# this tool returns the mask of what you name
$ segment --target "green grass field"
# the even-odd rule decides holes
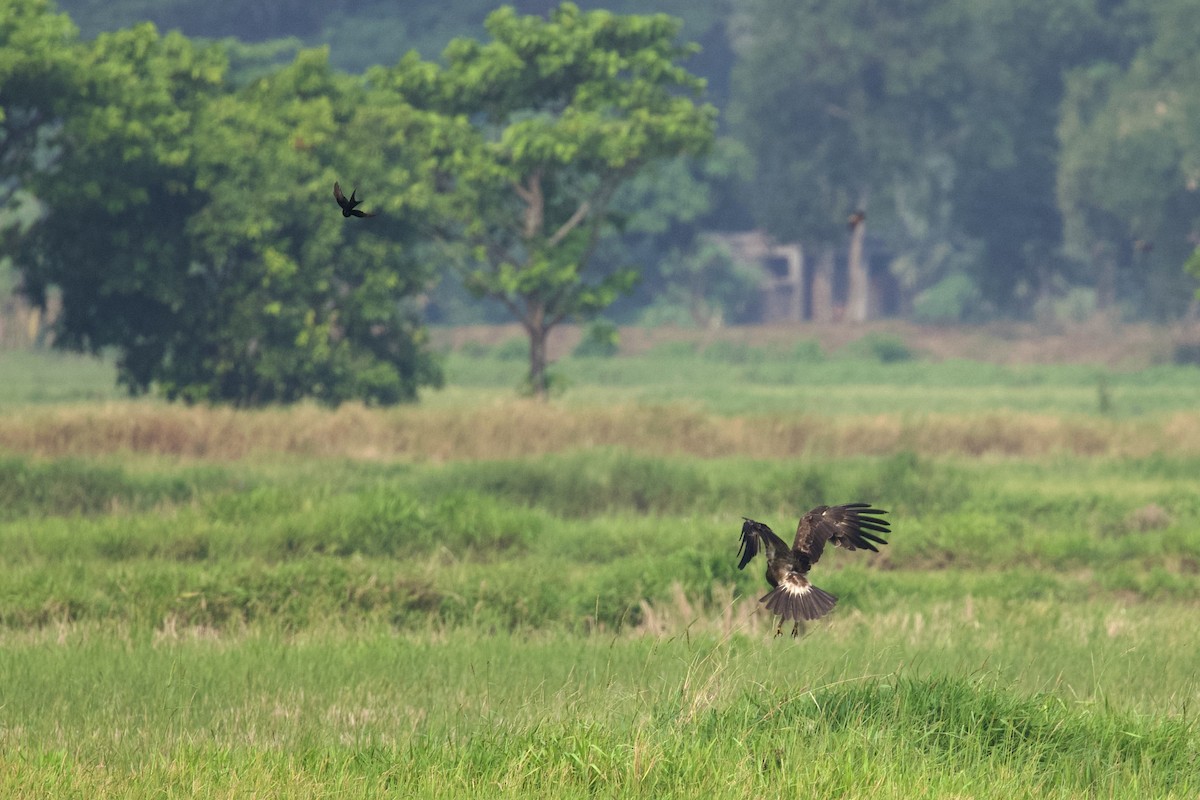
[[[455,354],[447,362],[450,386],[413,409],[188,410],[120,399],[102,386],[105,366],[26,354],[0,362],[0,654],[0,795],[6,798],[355,797],[1196,797],[1200,790],[1200,601],[1200,419],[1194,414],[1200,371],[1178,366],[1124,373],[1096,368],[876,361],[865,357],[795,361],[796,354],[752,350],[719,358],[670,353],[561,363],[568,389],[545,410],[511,397],[520,362]],[[764,565],[735,569],[742,514],[786,532],[808,505],[860,499],[889,508],[895,535],[880,555],[828,552],[812,576],[841,603],[799,639],[772,638],[774,623],[756,609]]]

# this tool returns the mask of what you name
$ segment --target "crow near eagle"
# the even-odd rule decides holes
[[[356,189],[353,189],[350,198],[346,198],[340,188],[339,183],[335,181],[333,192],[336,201],[341,208],[343,217],[349,218],[350,216],[361,217],[373,217],[377,214],[365,212],[356,208],[363,201],[355,199]]]

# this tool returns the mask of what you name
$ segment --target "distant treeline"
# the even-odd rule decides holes
[[[664,12],[683,18],[682,37],[703,45],[688,67],[709,82],[709,99],[723,111],[722,132],[744,159],[720,175],[703,176],[714,199],[693,222],[628,237],[614,259],[631,256],[646,270],[641,288],[614,309],[620,318],[634,319],[658,300],[657,320],[688,303],[662,301],[670,276],[655,267],[675,252],[687,252],[698,229],[763,228],[779,241],[804,243],[811,270],[830,260],[822,251],[834,247],[834,293],[844,302],[844,219],[860,205],[868,209],[872,268],[889,272],[879,289],[897,294],[886,307],[935,321],[1001,316],[1078,317],[1116,307],[1124,315],[1163,317],[1182,313],[1192,300],[1195,283],[1182,269],[1200,241],[1200,131],[1196,129],[1200,43],[1191,33],[1194,4],[1186,0],[923,0],[894,8],[867,0],[723,0],[699,5],[675,0],[588,2],[578,5],[624,13]],[[87,36],[147,19],[190,35],[264,43],[295,37],[291,47],[328,44],[334,66],[358,72],[373,64],[392,64],[411,48],[435,58],[453,36],[480,36],[492,0],[447,3],[278,0],[191,2],[187,0],[61,0]],[[729,290],[720,299],[726,320],[753,319],[763,308],[753,292]],[[262,66],[256,59],[286,56],[284,49],[245,49],[233,66],[252,72]],[[544,14],[556,4],[543,0],[512,2],[520,13]],[[451,295],[439,307],[452,316],[462,310]]]
[[[1191,0],[921,0],[898,11],[867,0],[738,0],[694,10],[666,2],[633,15],[540,2],[491,11],[481,4],[238,2],[65,2],[65,15],[48,0],[0,0],[0,220],[10,281],[35,305],[55,304],[53,342],[85,351],[116,347],[122,384],[190,401],[222,399],[249,405],[298,399],[400,401],[441,380],[422,325],[514,319],[530,337],[528,389],[544,396],[549,386],[545,338],[558,323],[610,317],[591,334],[611,348],[612,322],[720,324],[776,318],[855,322],[887,313],[936,323],[1007,317],[1052,321],[1100,314],[1170,319],[1192,307],[1200,264],[1200,44],[1189,31]],[[334,180],[359,191],[375,219],[342,221],[330,193]]]

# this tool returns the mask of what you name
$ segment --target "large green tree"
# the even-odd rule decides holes
[[[679,21],[666,16],[620,16],[604,11],[584,12],[566,2],[546,18],[520,15],[507,6],[489,16],[486,25],[492,41],[455,40],[446,50],[442,67],[408,58],[389,73],[375,72],[375,80],[470,123],[469,136],[446,168],[460,204],[447,235],[469,245],[462,262],[464,282],[474,293],[498,300],[525,329],[530,341],[529,386],[540,397],[547,393],[547,336],[553,328],[568,319],[588,319],[605,308],[637,279],[632,268],[599,272],[592,258],[599,239],[612,226],[611,201],[616,189],[651,163],[702,150],[712,141],[716,109],[696,101],[703,84],[680,64],[694,49],[678,41]]]
[[[827,271],[833,247],[848,240],[847,219],[855,210],[867,209],[869,225],[895,226],[903,187],[925,175],[929,160],[947,147],[963,124],[957,116],[964,96],[963,64],[955,62],[971,23],[963,4],[949,0],[923,0],[897,5],[861,0],[832,4],[818,0],[750,0],[744,6],[732,111],[735,133],[744,140],[758,162],[750,196],[760,223],[782,241],[801,238]],[[866,316],[865,281],[861,274],[852,274],[848,306],[854,319]],[[860,223],[853,229],[860,237],[864,229]]]
[[[151,25],[99,36],[84,58],[88,104],[66,120],[60,137],[63,153],[54,169],[40,172],[31,186],[48,211],[23,242],[19,260],[30,296],[42,302],[51,286],[62,292],[62,310],[56,326],[56,343],[85,350],[116,349],[120,381],[136,392],[156,387],[170,397],[252,405],[311,397],[330,404],[350,399],[384,403],[412,399],[418,388],[439,378],[411,304],[428,275],[412,253],[415,220],[428,211],[429,146],[442,117],[416,112],[389,94],[371,94],[359,80],[332,72],[322,52],[302,52],[293,64],[236,92],[225,81],[225,59],[219,47],[197,47],[179,33],[160,36]],[[381,216],[368,220],[343,220],[330,192],[335,179],[360,188]]]
[[[1043,3],[1032,0],[917,0],[899,4],[865,0],[748,0],[743,6],[731,112],[735,129],[759,162],[750,197],[760,223],[780,239],[800,238],[818,252],[845,241],[847,215],[857,207],[867,206],[869,224],[886,239],[908,300],[952,272],[969,272],[999,309],[1018,310],[1046,279],[1061,238],[1053,182],[1057,145],[1055,130],[1064,70],[1119,49],[1112,20],[1096,0]]]
[[[1107,0],[1063,0],[1051,4],[1033,0],[990,0],[972,4],[975,30],[969,49],[973,64],[967,117],[975,130],[954,155],[958,169],[952,193],[954,230],[981,245],[980,257],[970,274],[995,309],[1019,316],[1037,312],[1064,285],[1080,281],[1081,276],[1062,252],[1063,224],[1056,198],[1055,176],[1061,153],[1057,129],[1066,88],[1065,77],[1071,70],[1107,60],[1124,61],[1147,34],[1139,0],[1111,2]]]
[[[67,112],[79,99],[81,46],[74,26],[66,15],[54,13],[49,0],[0,0],[0,215],[20,196],[29,197],[22,190],[31,173],[52,163],[56,155],[55,137]]]
[[[437,195],[431,189],[444,121],[439,115],[417,111],[389,93],[369,91],[360,80],[331,71],[324,51],[301,51],[294,63],[238,92],[211,101],[196,127],[196,186],[208,199],[189,221],[188,233],[194,249],[189,273],[207,300],[203,318],[216,323],[204,338],[180,337],[175,347],[205,347],[188,359],[189,371],[170,381],[192,393],[250,403],[312,397],[332,403],[354,398],[381,404],[413,399],[420,385],[438,383],[441,377],[428,351],[415,300],[431,279],[431,264],[418,255],[424,220],[436,211]],[[343,219],[331,196],[334,180],[358,191],[375,218]]]
[[[150,25],[99,36],[81,55],[82,101],[65,119],[57,140],[61,153],[53,166],[32,175],[28,186],[45,208],[44,216],[22,241],[17,263],[23,273],[26,290],[34,302],[42,305],[51,286],[61,291],[62,309],[55,326],[56,345],[93,351],[116,345],[120,380],[131,388],[144,388],[154,375],[153,366],[165,358],[161,337],[189,302],[187,269],[191,259],[185,230],[189,217],[202,205],[203,197],[193,189],[192,127],[207,98],[219,93],[224,61],[216,50],[196,48],[179,33],[161,37]]]
[[[1195,5],[1181,0],[1162,0],[1150,5],[1153,35],[1127,67],[1107,62],[1071,74],[1060,129],[1063,153],[1057,170],[1059,202],[1066,225],[1066,241],[1072,255],[1093,268],[1101,306],[1121,298],[1127,310],[1160,316],[1178,314],[1185,308],[1196,282],[1179,269],[1200,243],[1200,44],[1192,34]]]

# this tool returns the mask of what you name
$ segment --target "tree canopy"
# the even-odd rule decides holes
[[[236,82],[229,80],[228,46],[198,43],[145,23],[80,42],[65,28],[73,52],[69,109],[57,110],[53,161],[22,176],[22,187],[37,197],[45,212],[18,241],[25,293],[42,304],[52,289],[61,293],[63,310],[56,322],[57,345],[94,351],[116,349],[120,381],[137,393],[153,388],[172,398],[252,404],[312,397],[331,404],[354,398],[376,403],[409,399],[440,376],[426,349],[415,298],[429,286],[437,264],[460,262],[468,289],[500,300],[528,329],[531,342],[530,386],[545,393],[545,336],[557,323],[594,316],[637,279],[635,269],[588,269],[599,239],[618,222],[609,209],[615,190],[648,165],[704,149],[712,139],[716,110],[697,101],[703,85],[680,64],[695,49],[680,42],[678,19],[582,11],[568,2],[543,19],[502,8],[487,19],[491,41],[455,40],[439,65],[412,55],[361,78],[332,71],[324,51],[299,51],[291,64]],[[361,190],[381,213],[371,221],[341,218],[329,195],[334,179]]]
[[[1015,311],[1040,289],[1062,238],[1055,202],[1056,125],[1065,72],[1076,65],[1119,53],[1120,40],[1095,0],[970,2],[925,0],[900,6],[865,0],[834,4],[817,1],[750,0],[745,7],[745,34],[734,76],[733,128],[758,160],[751,198],[758,219],[774,234],[817,243],[842,240],[847,213],[870,205],[870,217],[894,254],[894,271],[911,298],[954,271],[966,272],[1000,309]]]
[[[478,295],[500,301],[530,337],[529,388],[540,396],[547,392],[545,342],[550,329],[568,319],[590,319],[632,286],[638,274],[630,268],[597,273],[591,260],[599,239],[612,224],[611,201],[618,188],[650,164],[705,149],[714,137],[715,109],[696,100],[704,85],[680,63],[693,49],[678,42],[679,21],[667,16],[618,16],[605,11],[584,12],[566,2],[545,19],[502,7],[487,19],[488,43],[458,38],[444,53],[445,67],[406,58],[392,72],[373,72],[373,79],[429,107],[469,121],[469,137],[451,161],[447,175],[455,182],[456,212],[444,233],[467,246],[461,261],[467,287]]]
[[[1140,309],[1159,315],[1177,314],[1186,307],[1193,282],[1180,269],[1200,243],[1200,43],[1188,31],[1195,9],[1187,2],[1164,0],[1152,6],[1151,22],[1156,33],[1125,68],[1108,61],[1071,73],[1059,131],[1063,146],[1058,168],[1058,199],[1067,229],[1066,244],[1079,259],[1093,261],[1111,302],[1119,295],[1137,303]]]
[[[26,292],[39,303],[53,286],[63,295],[56,344],[93,351],[116,348],[120,381],[137,393],[155,386],[169,397],[251,404],[311,397],[330,404],[349,399],[389,403],[414,398],[419,387],[439,380],[413,300],[428,282],[431,266],[416,256],[417,229],[424,214],[434,213],[429,157],[443,119],[408,107],[391,94],[372,93],[357,79],[332,72],[322,51],[302,51],[293,64],[238,91],[225,84],[225,59],[219,46],[197,46],[177,32],[163,36],[148,24],[102,36],[80,50],[78,96],[86,99],[64,116],[54,143],[62,152],[52,167],[33,172],[26,185],[47,210],[19,242],[17,253]],[[384,213],[367,227],[343,219],[332,199],[332,184],[337,179],[360,185]]]
[[[0,5],[0,81],[0,213],[13,201],[33,170],[47,167],[56,155],[51,138],[69,107],[80,100],[77,89],[80,78],[76,28],[65,14],[54,13],[49,0],[4,0]]]

